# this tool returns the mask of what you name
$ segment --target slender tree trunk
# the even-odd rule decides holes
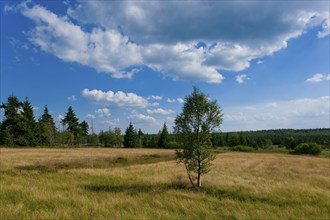
[[[201,171],[202,173],[201,167],[201,163],[202,162],[198,161],[198,169],[197,182],[197,186],[200,187],[201,187]]]
[[[187,173],[189,179],[191,184],[192,184],[193,187],[195,187],[195,185],[192,179],[190,172],[186,163],[185,164],[185,165]]]

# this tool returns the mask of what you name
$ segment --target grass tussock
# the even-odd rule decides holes
[[[177,165],[173,157],[175,151],[144,149],[94,149],[1,149],[0,190],[1,198],[0,219],[166,219],[329,219],[330,207],[330,158],[291,155],[252,153],[224,153],[218,154],[211,172],[203,178],[203,186],[200,190],[191,188],[187,179],[184,167]]]

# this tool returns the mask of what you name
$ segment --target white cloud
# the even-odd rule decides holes
[[[312,76],[312,77],[307,79],[306,82],[313,83],[322,82],[320,81],[330,80],[330,74],[323,74],[317,73]]]
[[[101,123],[111,127],[116,127],[120,125],[120,119],[118,118],[114,118],[116,119],[106,120],[102,121]]]
[[[163,99],[163,97],[161,96],[148,96],[147,99],[150,100],[150,99],[155,100],[159,100],[159,101]]]
[[[241,84],[250,79],[246,74],[240,74],[242,75],[237,75],[235,76],[236,80],[237,83]]]
[[[258,60],[257,63],[258,64],[262,64],[264,62],[262,60]]]
[[[72,101],[76,101],[77,100],[75,96],[73,95],[69,97],[67,97],[67,100]]]
[[[223,126],[225,130],[237,131],[240,130],[256,130],[265,129],[288,128],[316,128],[329,127],[330,96],[324,96],[317,98],[307,98],[284,101],[271,102],[255,105],[230,107],[224,108],[224,122]]]
[[[64,118],[64,116],[62,115],[58,115],[57,117],[57,121],[62,121]]]
[[[29,33],[30,39],[35,45],[39,46],[42,50],[50,53],[65,61],[76,62],[86,66],[90,66],[100,72],[110,73],[115,78],[129,78],[139,70],[134,68],[128,72],[125,70],[131,66],[142,64],[142,59],[140,54],[138,45],[130,42],[128,37],[121,35],[118,31],[112,30],[104,30],[99,28],[95,28],[90,32],[86,32],[79,26],[72,23],[67,16],[59,16],[39,5],[36,5],[31,8],[23,7],[22,14],[36,22],[36,27]]]
[[[161,108],[158,108],[153,110],[147,109],[147,113],[150,114],[157,114],[168,115],[172,113],[174,113],[174,111],[170,109],[166,110]]]
[[[99,90],[94,89],[94,90],[85,89],[83,90],[82,91],[82,96],[87,100],[92,102],[93,103],[105,106],[108,106],[122,108],[126,108],[135,107],[144,108],[148,105],[148,101],[142,97],[134,93],[126,93],[121,91],[115,92],[114,92],[110,90],[106,92]]]
[[[322,30],[318,32],[318,37],[321,38],[328,36],[330,33],[330,18],[328,13],[328,15],[324,14],[326,15],[324,16],[328,18],[325,18],[322,24]]]
[[[176,99],[172,99],[168,98],[167,101],[168,103],[172,103],[176,102]]]
[[[184,99],[180,98],[177,98],[177,101],[182,104],[183,102],[184,104]]]
[[[39,109],[39,107],[35,106],[33,106],[33,111],[38,111]]]
[[[84,117],[90,119],[95,119],[96,117],[96,116],[92,114],[88,114]]]
[[[172,103],[179,102],[180,104],[184,103],[184,99],[180,98],[172,99],[168,98],[167,101],[168,103]]]
[[[140,114],[136,113],[138,114],[133,114],[128,117],[128,119],[133,119],[137,121],[135,122],[156,122],[156,119],[153,117],[146,115]]]
[[[65,61],[78,63],[91,67],[100,72],[105,72],[116,78],[130,78],[135,74],[140,71],[139,66],[146,66],[176,80],[202,81],[210,83],[221,83],[224,78],[221,74],[221,70],[236,71],[242,71],[249,67],[252,61],[261,59],[287,47],[289,40],[298,37],[312,28],[318,26],[322,28],[317,37],[324,37],[329,35],[329,21],[328,2],[287,2],[267,1],[257,3],[253,1],[239,2],[234,1],[230,2],[217,1],[213,2],[195,1],[182,1],[178,2],[166,1],[159,2],[129,1],[81,1],[68,8],[67,16],[60,16],[38,5],[29,7],[21,3],[19,7],[23,15],[33,20],[36,25],[29,33],[31,42],[38,46],[43,50],[56,56]],[[84,28],[85,24],[91,25],[92,29]],[[202,42],[204,46],[197,46]],[[13,10],[7,7],[7,11]]]
[[[101,108],[103,109],[99,109],[95,110],[95,113],[100,117],[109,117],[111,114],[109,109],[107,108]]]
[[[149,103],[149,106],[151,106],[155,107],[161,105],[157,102],[153,102],[155,103]]]

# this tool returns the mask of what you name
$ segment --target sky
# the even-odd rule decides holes
[[[21,100],[27,98],[33,104],[36,120],[40,117],[46,104],[58,127],[69,106],[72,106],[78,118],[93,124],[93,132],[118,127],[124,131],[129,122],[146,133],[158,133],[165,121],[171,132],[176,115],[181,113],[184,100],[195,85],[212,100],[216,100],[223,112],[223,122],[219,129],[223,131],[239,131],[290,128],[296,129],[319,128],[329,128],[329,97],[330,89],[329,38],[330,28],[329,1],[133,1],[5,1],[1,0],[1,75],[0,82],[1,102],[5,103],[10,95],[14,94]],[[2,110],[0,118],[4,118]]]

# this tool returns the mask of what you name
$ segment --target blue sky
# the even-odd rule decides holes
[[[197,86],[213,100],[217,100],[224,113],[224,122],[219,129],[223,131],[232,131],[289,128],[314,128],[329,127],[329,68],[329,1],[172,1],[166,2],[120,1],[1,1],[1,102],[6,102],[8,95],[15,94],[22,100],[27,96],[35,108],[36,119],[41,115],[46,104],[57,123],[71,104],[80,120],[93,121],[95,131],[106,130],[110,127],[120,127],[123,131],[131,120],[136,127],[147,133],[158,132],[165,121],[171,129],[176,114],[180,114],[184,97],[191,92],[193,86]]]

